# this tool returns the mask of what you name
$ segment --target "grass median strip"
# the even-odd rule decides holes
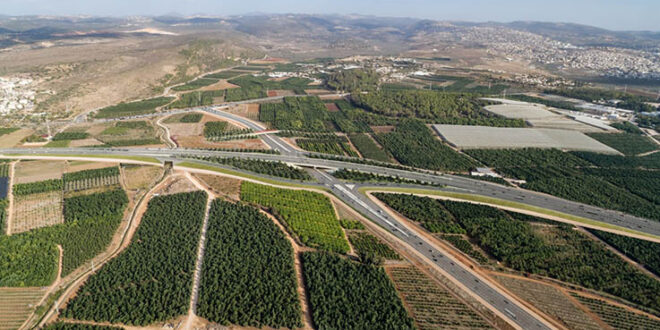
[[[133,156],[111,155],[95,155],[73,154],[4,154],[0,155],[12,158],[29,157],[40,157],[63,158],[90,158],[109,159],[130,160],[144,162],[149,163],[160,164],[161,162],[157,159],[153,157],[143,156]]]
[[[652,238],[656,240],[660,239],[658,236],[594,220],[568,214],[561,212],[530,205],[489,197],[470,194],[432,190],[411,188],[364,187],[363,187],[359,189],[360,193],[366,194],[367,192],[376,191],[416,194],[440,196],[487,204],[521,210],[524,210],[550,216],[557,217],[583,224],[625,232],[645,237]]]

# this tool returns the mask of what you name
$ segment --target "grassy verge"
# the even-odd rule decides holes
[[[230,175],[241,177],[248,179],[254,180],[259,182],[264,183],[281,186],[311,189],[327,191],[329,190],[323,187],[302,184],[292,183],[258,176],[224,168],[217,167],[212,165],[202,164],[186,161],[180,163],[176,164],[176,167],[183,168],[181,167],[189,168],[207,170]]]
[[[151,163],[158,164],[162,163],[159,160],[153,157],[143,156],[133,156],[111,155],[92,155],[70,154],[1,154],[4,156],[16,158],[20,158],[21,156],[34,157],[41,157],[64,158],[90,158],[109,159],[130,160]]]
[[[470,194],[411,188],[398,188],[376,187],[363,187],[358,190],[364,194],[370,191],[379,191],[430,195],[441,196],[459,199],[469,201],[516,209],[529,211],[541,214],[560,218],[587,225],[615,230],[655,239],[660,239],[660,237],[653,235],[614,225],[590,219],[572,215],[561,212],[521,203],[483,196]]]

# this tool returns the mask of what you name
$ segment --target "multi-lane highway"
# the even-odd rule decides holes
[[[312,172],[318,180],[323,183],[339,198],[344,202],[388,230],[398,238],[412,247],[427,259],[427,262],[434,264],[439,267],[470,291],[523,329],[550,329],[544,323],[540,321],[540,317],[523,308],[514,300],[494,288],[487,280],[476,274],[465,265],[456,260],[448,254],[443,252],[431,242],[416,233],[416,229],[407,226],[388,214],[385,210],[365,196],[358,192],[358,186],[344,183],[321,170],[316,170]]]
[[[42,148],[38,149],[20,148],[0,149],[0,154],[9,155],[63,154],[88,156],[145,156],[154,157],[164,161],[177,161],[199,157],[233,157],[285,162],[291,164],[319,169],[348,169],[433,183],[440,186],[423,186],[427,190],[437,190],[463,193],[500,199],[556,211],[626,228],[660,237],[660,223],[610,210],[590,206],[527,190],[499,185],[463,177],[412,170],[371,165],[341,160],[332,160],[309,157],[309,153],[300,152],[280,138],[271,134],[261,134],[263,141],[281,154],[246,153],[188,149],[135,148],[129,149],[91,148]],[[317,170],[313,172],[318,181],[343,201],[386,229],[426,258],[428,262],[436,265],[452,278],[522,329],[548,329],[547,323],[514,300],[497,290],[486,280],[475,273],[417,233],[417,229],[409,227],[390,215],[377,204],[357,190],[364,185],[341,182],[324,171]],[[267,133],[262,125],[243,117],[222,111],[227,105],[210,107],[202,107],[176,111],[178,113],[193,111],[201,111],[236,122],[256,132]],[[388,184],[389,187],[421,187],[402,184]],[[192,159],[191,161],[205,163],[204,161]]]
[[[499,199],[533,206],[597,221],[660,237],[660,222],[634,216],[620,212],[601,208],[571,201],[549,195],[513,187],[508,187],[478,180],[463,177],[444,174],[438,175],[431,173],[405,170],[343,161],[307,157],[302,153],[286,151],[279,155],[275,154],[249,153],[215,151],[191,149],[166,149],[150,148],[138,149],[70,148],[13,148],[11,149],[0,149],[0,154],[62,154],[132,156],[150,156],[165,160],[178,160],[188,157],[232,157],[276,161],[308,167],[354,170],[384,175],[397,176],[408,179],[435,183],[445,187],[422,187],[428,190],[437,190],[457,192]],[[287,146],[285,142],[273,136],[265,135],[271,137],[277,144]],[[391,185],[390,186],[404,187],[405,185]]]

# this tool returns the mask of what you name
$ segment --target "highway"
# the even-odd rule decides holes
[[[348,169],[383,175],[397,176],[408,179],[430,182],[446,187],[423,186],[422,189],[459,192],[488,197],[539,207],[626,228],[660,237],[660,222],[647,219],[615,211],[571,201],[545,194],[513,187],[509,187],[469,178],[444,174],[437,175],[432,173],[411,171],[343,161],[312,158],[294,150],[280,154],[247,153],[201,150],[197,149],[175,149],[141,148],[129,149],[83,148],[12,148],[8,149],[0,149],[0,154],[63,154],[133,156],[150,156],[163,160],[180,160],[191,156],[202,157],[232,157],[273,161],[281,161],[286,163],[308,167],[336,169]],[[288,146],[285,142],[274,136],[268,135],[262,135],[271,137],[273,142],[280,149],[279,145]],[[405,187],[407,185],[389,184],[390,187]]]
[[[415,229],[406,226],[390,215],[377,204],[364,195],[358,192],[358,185],[351,185],[342,182],[321,170],[316,170],[312,172],[318,180],[322,183],[344,202],[377,223],[416,250],[426,258],[427,262],[437,265],[452,277],[482,299],[493,308],[500,312],[523,329],[550,329],[538,320],[539,316],[531,314],[519,306],[517,302],[496,290],[483,278],[477,275],[466,266],[440,250],[433,244],[417,234]]]

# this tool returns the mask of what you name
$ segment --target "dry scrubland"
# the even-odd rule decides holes
[[[52,114],[64,114],[67,107],[74,112],[99,108],[124,101],[142,98],[161,93],[164,84],[182,82],[204,72],[216,69],[228,64],[227,57],[240,55],[241,52],[251,53],[250,50],[238,45],[228,37],[221,41],[214,38],[203,40],[204,36],[198,35],[164,36],[153,35],[145,37],[127,35],[121,38],[98,39],[76,44],[43,48],[19,47],[10,52],[0,53],[0,63],[11,63],[7,73],[31,73],[36,79],[38,89],[55,91],[53,95],[40,95],[38,111],[46,111]]]
[[[620,154],[616,150],[588,136],[581,132],[562,129],[524,128],[512,128],[454,125],[433,125],[434,129],[447,141],[458,148],[467,149],[479,149],[536,148],[552,148],[575,151],[588,151],[612,154]]]

